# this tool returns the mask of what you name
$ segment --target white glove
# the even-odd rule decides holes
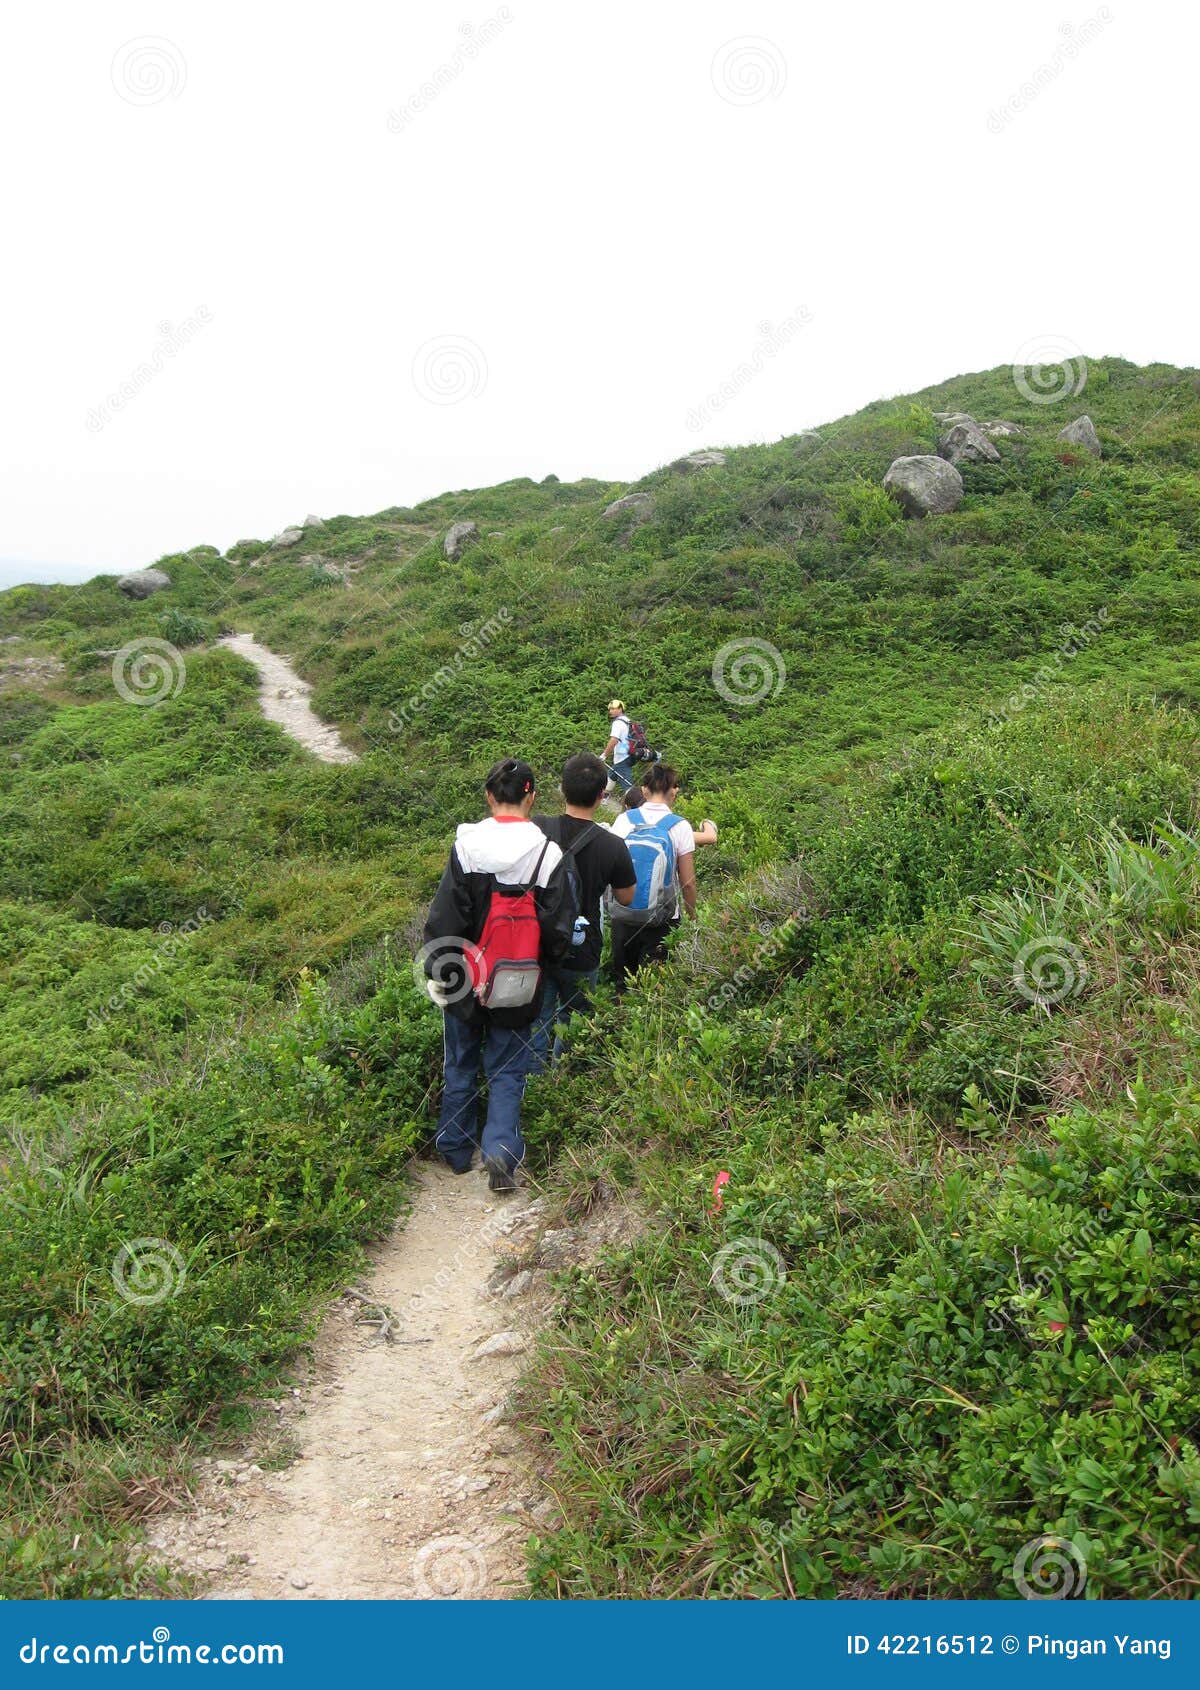
[[[432,1002],[441,1009],[447,1008],[451,1000],[448,988],[440,981],[433,979],[427,979],[425,983],[427,992]]]

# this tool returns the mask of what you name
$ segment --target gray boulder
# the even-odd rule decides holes
[[[820,447],[822,443],[822,437],[816,431],[803,431],[797,436],[795,449],[797,454],[806,455]]]
[[[1087,414],[1074,420],[1059,431],[1058,438],[1077,446],[1094,456],[1098,457],[1102,456],[1102,447],[1091,419]]]
[[[304,520],[303,527],[306,529],[320,529],[325,527],[324,521],[318,516],[310,513]]]
[[[978,425],[969,419],[952,423],[938,440],[938,455],[956,466],[963,463],[1000,463],[999,452]]]
[[[153,568],[148,568],[120,577],[116,583],[117,589],[127,597],[136,600],[142,600],[171,586],[171,578],[163,571]]]
[[[994,420],[989,422],[985,422],[981,425],[985,433],[994,437],[1024,437],[1026,431],[1020,426],[1010,421],[1002,420]]]
[[[617,499],[608,505],[602,514],[604,518],[625,518],[639,523],[649,520],[653,512],[653,500],[649,494],[642,492],[636,492]]]
[[[941,457],[929,454],[896,458],[885,475],[882,486],[899,502],[907,516],[920,518],[928,514],[943,514],[956,509],[963,497],[963,481],[956,467]]]
[[[444,557],[451,562],[457,562],[469,546],[479,541],[480,532],[476,524],[470,521],[462,521],[453,524],[446,534],[443,543]]]
[[[935,421],[945,424],[958,424],[963,423],[978,426],[973,417],[969,413],[945,411],[935,411],[931,413]]]
[[[693,470],[724,466],[726,462],[725,454],[716,450],[702,450],[677,459],[670,466],[674,472],[685,474]]]
[[[304,539],[304,527],[290,526],[279,533],[274,539],[272,543],[275,547],[287,547],[298,543]]]

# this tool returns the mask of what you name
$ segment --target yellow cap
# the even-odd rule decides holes
[[[611,710],[615,709],[619,711],[623,711],[625,707],[623,701],[615,698],[609,701],[608,709]]]

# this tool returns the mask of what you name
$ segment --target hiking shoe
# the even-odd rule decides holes
[[[499,1157],[485,1157],[484,1167],[488,1175],[489,1190],[493,1192],[508,1194],[513,1192],[517,1189],[515,1180],[512,1173]]]
[[[453,1174],[461,1176],[470,1172],[473,1165],[473,1157],[465,1163],[460,1165],[451,1161],[447,1157],[442,1158],[444,1164]]]

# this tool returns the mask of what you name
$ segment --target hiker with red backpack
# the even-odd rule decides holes
[[[608,708],[611,732],[607,743],[600,755],[602,761],[612,758],[612,779],[620,790],[624,791],[634,784],[633,767],[637,761],[659,761],[659,754],[650,747],[643,724],[629,718],[622,700],[615,698],[610,701]]]
[[[696,914],[696,885],[694,859],[696,837],[690,824],[672,810],[680,790],[680,781],[672,766],[657,762],[645,773],[641,783],[647,797],[641,806],[621,812],[612,823],[612,833],[625,840],[635,871],[636,881],[633,899],[627,906],[612,901],[606,911],[612,937],[612,978],[618,994],[623,990],[628,975],[664,954],[667,935],[680,923],[680,902],[691,918]]]
[[[447,1165],[458,1175],[470,1171],[475,1149],[480,1147],[492,1192],[514,1191],[514,1171],[525,1155],[520,1125],[521,1100],[534,1060],[531,1031],[542,1002],[544,968],[559,964],[569,952],[577,909],[575,889],[559,846],[529,819],[536,796],[534,772],[526,762],[512,757],[494,765],[484,783],[490,814],[481,822],[462,824],[427,917],[422,952],[428,995],[444,1012],[444,1087],[435,1142]],[[481,1137],[478,1125],[481,1072],[487,1083],[487,1109]]]

